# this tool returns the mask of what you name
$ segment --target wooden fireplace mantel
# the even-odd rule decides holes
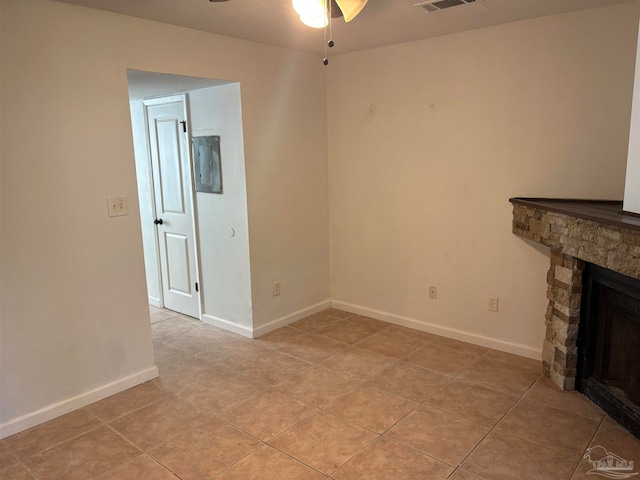
[[[509,199],[512,204],[559,213],[574,217],[614,226],[636,230],[640,230],[640,215],[623,211],[623,201],[611,200],[558,199],[544,198],[533,198],[516,197]]]

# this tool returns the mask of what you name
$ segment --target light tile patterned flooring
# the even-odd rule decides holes
[[[542,375],[539,362],[330,309],[252,341],[169,311],[151,308],[152,327],[159,378],[3,440],[0,444],[0,478],[4,480],[38,479],[167,480],[171,479],[266,480],[391,480],[400,479],[507,480],[560,480],[601,478],[586,474],[592,466],[583,457],[587,447],[598,445],[640,466],[640,443],[577,392],[561,392]]]

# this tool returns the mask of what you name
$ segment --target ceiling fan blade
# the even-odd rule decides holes
[[[367,3],[368,0],[335,0],[339,8],[343,15],[346,23],[352,20],[357,16]]]

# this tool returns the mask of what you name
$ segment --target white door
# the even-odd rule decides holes
[[[156,223],[164,307],[199,319],[199,301],[193,213],[193,195],[188,137],[186,123],[185,96],[178,96],[145,101],[153,177]]]

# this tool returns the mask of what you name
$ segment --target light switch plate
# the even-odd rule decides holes
[[[128,202],[128,198],[127,194],[122,196],[113,196],[107,198],[108,204],[108,215],[111,217],[120,216],[124,216],[129,214]]]
[[[494,312],[498,312],[499,310],[499,297],[489,297],[488,300],[488,311]]]

